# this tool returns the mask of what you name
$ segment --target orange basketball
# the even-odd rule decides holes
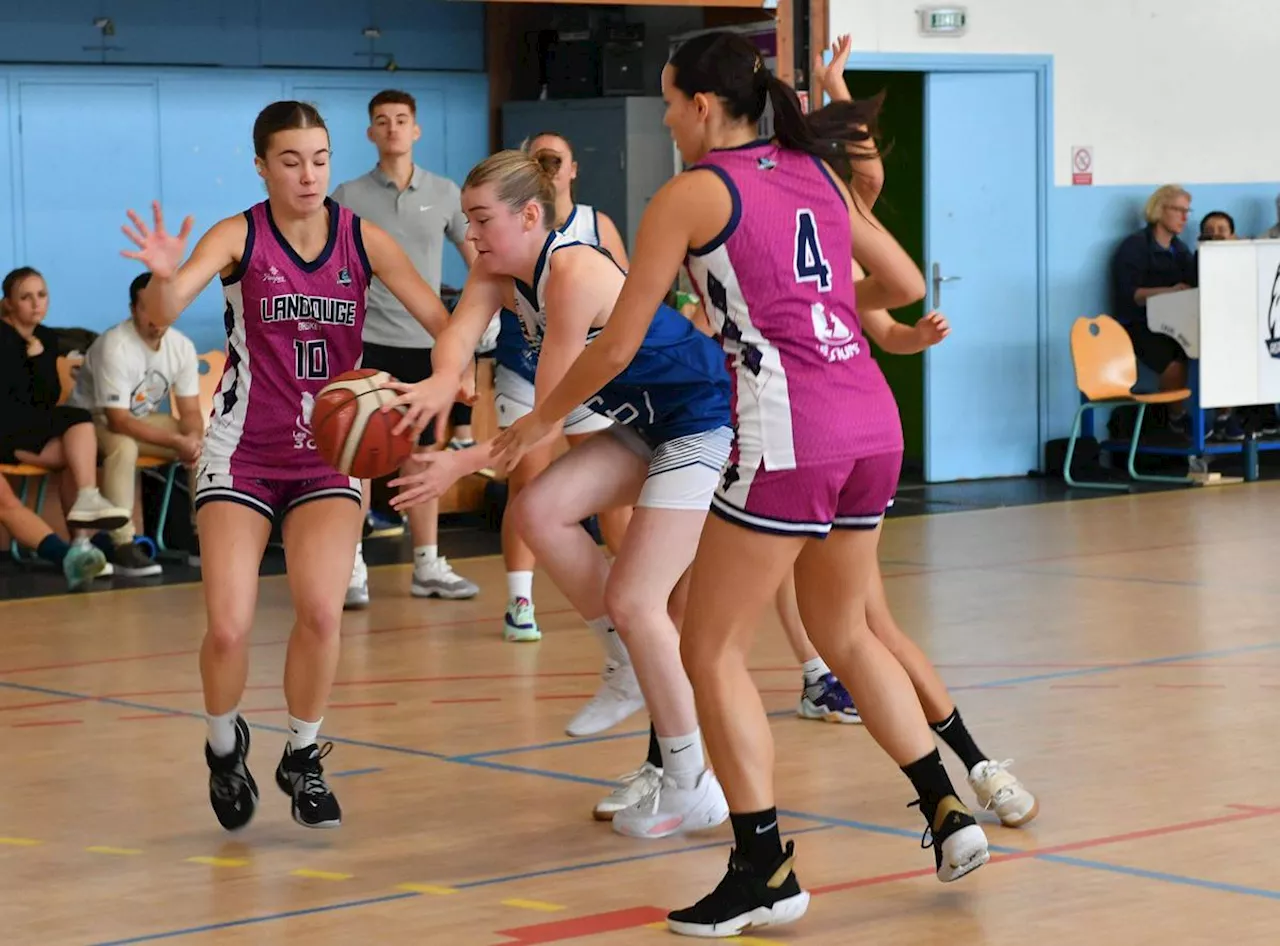
[[[386,372],[373,369],[356,369],[342,374],[326,385],[316,397],[312,417],[312,431],[318,452],[340,473],[362,479],[375,479],[394,472],[413,451],[415,442],[409,433],[396,436],[391,432],[403,418],[404,408],[384,413],[380,408],[396,399],[396,393],[380,386],[393,378]]]

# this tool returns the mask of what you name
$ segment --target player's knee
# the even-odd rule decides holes
[[[330,595],[311,596],[309,600],[298,601],[296,605],[297,632],[317,642],[326,642],[337,639],[340,633],[342,603],[340,598],[336,603],[328,600]]]
[[[618,632],[628,644],[637,635],[653,632],[655,628],[661,629],[669,620],[664,601],[631,582],[617,572],[612,572],[607,582],[605,592],[606,609]]]
[[[211,617],[206,634],[206,642],[216,656],[234,653],[246,647],[252,626],[252,613],[245,618],[237,616]]]

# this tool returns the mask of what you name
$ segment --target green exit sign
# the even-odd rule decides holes
[[[939,7],[920,9],[918,12],[920,20],[920,30],[923,35],[943,35],[956,36],[965,33],[967,21],[967,10],[962,7]]]

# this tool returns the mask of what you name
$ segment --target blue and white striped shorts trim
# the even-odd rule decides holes
[[[636,504],[640,507],[708,511],[723,468],[729,457],[733,436],[731,428],[723,427],[675,438],[652,448],[634,431],[621,425],[615,425],[609,432],[650,463],[647,478]]]

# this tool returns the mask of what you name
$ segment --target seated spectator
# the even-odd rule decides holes
[[[1234,218],[1225,211],[1211,211],[1201,221],[1199,238],[1200,242],[1210,241],[1237,240]]]
[[[94,578],[105,570],[106,560],[103,552],[86,540],[70,545],[62,540],[42,518],[21,503],[4,477],[0,476],[0,523],[19,545],[35,550],[39,556],[62,569],[71,591],[77,591],[89,586]]]
[[[1147,301],[1151,296],[1196,287],[1198,280],[1194,255],[1179,237],[1185,228],[1190,211],[1190,194],[1178,185],[1166,185],[1156,189],[1143,208],[1147,225],[1122,241],[1113,256],[1111,277],[1113,293],[1112,316],[1126,328],[1132,340],[1138,362],[1158,376],[1160,390],[1186,387],[1186,353],[1173,337],[1150,330],[1147,319]],[[1184,404],[1171,406],[1169,420],[1173,430],[1184,433],[1190,428]]]
[[[136,467],[139,456],[155,457],[182,462],[192,475],[202,449],[203,425],[199,404],[199,369],[195,346],[181,331],[149,321],[140,294],[151,278],[149,271],[134,278],[129,288],[130,317],[104,332],[88,349],[69,403],[92,413],[103,470],[103,492],[113,504],[131,509],[134,503]],[[134,578],[161,573],[161,566],[136,542],[132,519],[111,532],[113,573]],[[157,412],[169,403],[171,389],[176,395],[178,416]]]
[[[88,532],[117,528],[129,520],[130,512],[105,500],[96,486],[96,442],[89,412],[58,404],[61,393],[55,334],[41,324],[48,310],[48,289],[41,274],[28,266],[10,272],[0,285],[3,296],[0,306],[0,462],[33,464],[51,470],[69,470],[74,495],[62,497],[69,529],[79,533],[77,541],[88,541]]]

